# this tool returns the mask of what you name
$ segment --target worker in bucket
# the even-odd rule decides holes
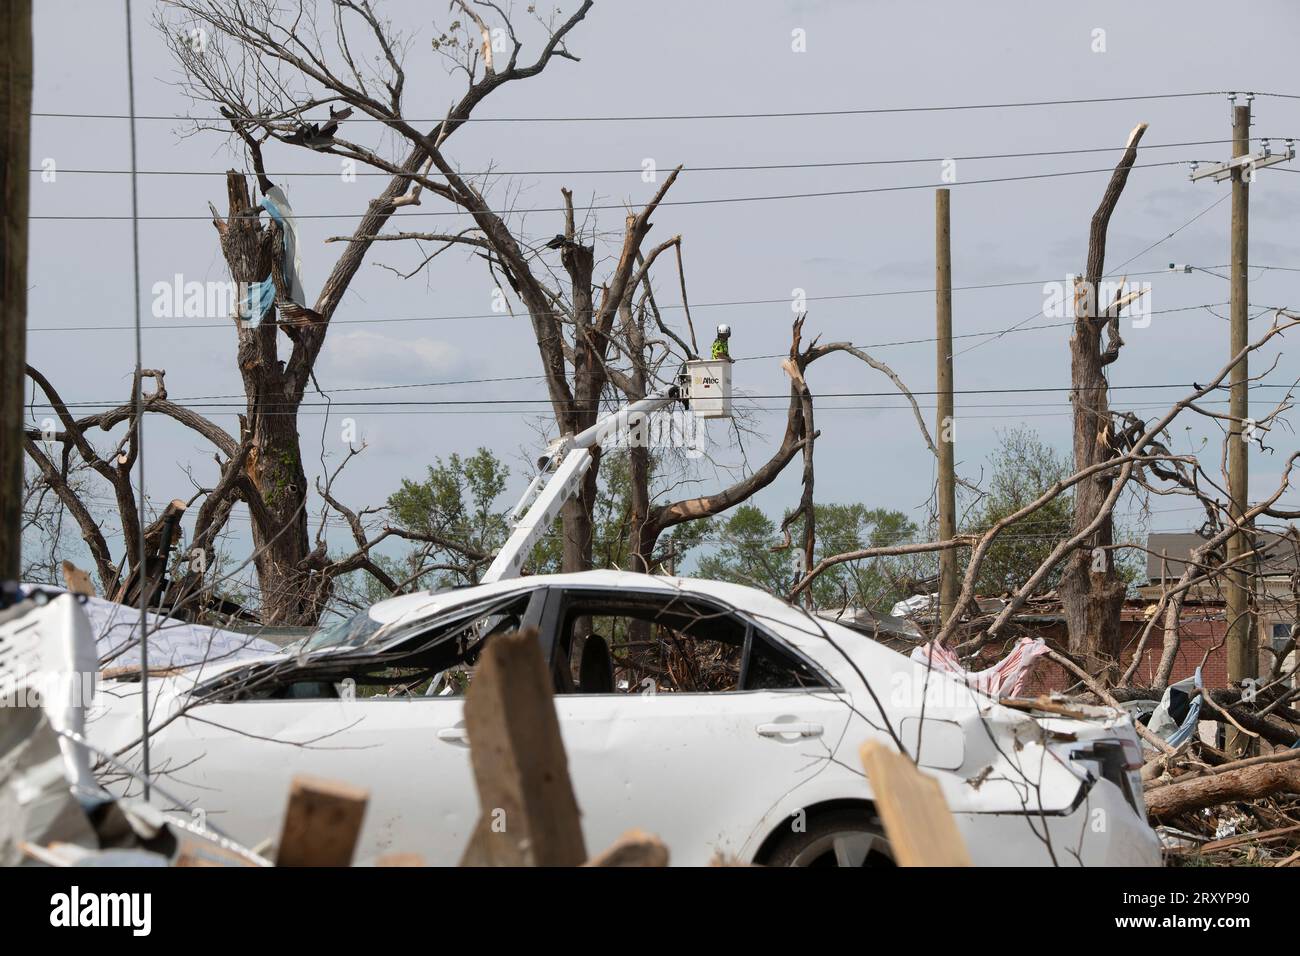
[[[717,336],[712,344],[711,357],[713,360],[724,359],[730,361],[729,348],[728,342],[731,332],[730,327],[724,323],[717,326]]]

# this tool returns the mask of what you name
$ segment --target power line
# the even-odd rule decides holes
[[[511,416],[517,418],[530,415],[549,418],[550,410],[513,408],[491,409],[474,408],[365,410],[367,420],[380,417]],[[1029,418],[1052,417],[1073,417],[1073,412],[1024,411],[1022,406],[1006,406],[1019,408],[1015,412],[992,414],[963,414],[958,417],[962,420],[985,420],[1016,421]],[[818,414],[857,411],[895,411],[911,414],[911,405],[827,405],[818,410]],[[339,410],[320,410],[326,407],[322,405],[300,412],[264,412],[269,417],[318,418],[339,417]],[[745,411],[757,414],[788,415],[788,405],[755,405],[747,407]],[[213,419],[225,416],[236,418],[245,414],[242,410],[215,410],[208,413]],[[1161,404],[1143,404],[1130,407],[1129,411],[1166,410],[1169,406]],[[1069,407],[1067,403],[1040,403],[1032,408]],[[1218,401],[1202,401],[1203,405],[1227,405],[1226,400]],[[958,411],[971,407],[984,406],[958,406]],[[922,406],[923,410],[934,406]]]
[[[906,543],[928,543],[931,539],[917,536],[917,531],[877,531],[868,536],[871,543],[864,546]],[[1203,506],[1190,506],[1179,508],[1146,509],[1133,512],[1119,512],[1116,516],[1128,521],[1140,520],[1149,516],[1204,511]],[[1058,540],[1065,536],[1042,533],[1005,531],[998,535],[998,540]],[[346,519],[338,515],[317,513],[308,517],[311,523],[325,522],[326,526],[342,531],[350,529]],[[83,491],[79,496],[82,500],[104,509],[116,509],[116,500],[112,496]],[[719,542],[733,540],[723,528],[707,530],[702,536],[703,541]],[[252,525],[252,517],[245,512],[236,510],[227,515],[227,521],[235,521],[243,525]],[[477,528],[451,526],[446,529],[447,536],[478,534]],[[549,538],[563,537],[563,529],[553,528],[544,535]],[[1176,533],[1182,529],[1150,529],[1147,533]]]
[[[321,390],[324,394],[332,395],[344,393],[386,391],[403,389],[503,383],[521,381],[543,380],[546,376],[539,374],[516,375],[367,386],[347,386]],[[853,347],[865,350],[936,342],[934,337],[919,338],[869,343],[850,343]],[[169,398],[174,404],[219,399],[246,398],[244,392]],[[1214,315],[1212,308],[1226,306],[1226,301],[1152,311],[1145,315],[1159,315],[1204,309]],[[1024,332],[1072,326],[1073,320],[1020,327],[1009,331]],[[732,358],[734,363],[786,357],[786,352]],[[954,335],[954,339],[972,338],[998,334],[1003,330],[990,330]],[[78,405],[114,405],[111,400],[92,402],[83,399]],[[1259,314],[1271,311],[1271,306]]]
[[[138,179],[132,172],[131,180],[132,267],[134,311],[135,371],[133,386],[133,399],[136,422],[133,451],[137,460],[137,480],[142,514],[146,491],[145,481],[146,473],[143,410],[143,339],[141,323],[142,309],[139,244]],[[137,554],[140,577],[139,610],[139,648],[141,672],[142,767],[143,795],[147,802],[150,795],[150,761],[149,748],[150,714],[148,690],[148,645],[147,622],[148,588],[144,585],[148,553],[144,522],[139,520]],[[133,172],[137,166],[137,144],[131,16],[131,0],[124,0],[126,39],[126,62],[128,85],[130,164]]]
[[[552,406],[552,399],[545,397],[531,398],[463,399],[357,400],[346,402],[263,403],[261,407],[265,409],[287,406],[297,409],[326,408],[337,412],[350,408],[512,406],[517,405],[535,405]],[[988,395],[1037,394],[1073,391],[1074,385],[1056,386],[1031,386],[953,390],[956,395]],[[1192,389],[1200,387],[1195,383],[1175,383],[1158,384],[1106,385],[1106,391]],[[901,397],[898,391],[884,391],[868,392],[818,392],[815,397],[819,399]],[[243,403],[212,402],[186,404],[189,409],[247,409]],[[116,407],[120,403],[88,402],[64,402],[64,407],[83,409],[90,407],[109,409]],[[737,397],[747,400],[788,399],[788,394],[742,394]],[[1255,383],[1253,389],[1293,388],[1287,385]],[[934,396],[941,393],[935,391],[911,390],[911,396]],[[29,408],[52,408],[52,404],[41,402],[28,403]],[[580,403],[572,402],[567,407],[578,408]]]
[[[1108,272],[1105,277],[1112,276],[1141,256],[1154,249],[1187,228],[1221,203],[1230,194],[1226,193],[1221,196],[1166,235],[1155,241]],[[1015,330],[1043,314],[1044,308],[1008,328],[1002,334]],[[955,355],[964,355],[1003,336],[995,335],[983,342],[979,342],[963,350]]]
[[[983,161],[999,159],[1029,158],[1111,152],[1124,149],[1120,146],[1091,147],[1019,152],[891,159],[759,164],[683,166],[683,172],[715,172],[772,171],[802,169],[822,169],[936,163],[947,161]],[[526,170],[489,170],[459,173],[464,177],[510,176],[595,175],[641,174],[645,171],[642,167],[613,168]],[[142,176],[200,176],[225,177],[228,170],[150,170],[138,172]],[[1218,139],[1142,145],[1139,150],[1147,150],[1230,144],[1231,140]],[[267,172],[269,178],[308,177],[339,178],[339,171],[311,170]],[[130,170],[98,168],[88,169],[59,168],[56,174],[125,175]],[[393,178],[396,174],[382,170],[362,170],[354,172],[356,176]],[[1251,137],[1253,141],[1300,138],[1276,136],[1272,137]],[[47,169],[33,168],[28,171],[33,174],[46,174]]]
[[[682,207],[825,198],[885,193],[936,188],[934,183],[917,184],[754,196],[720,197],[689,200],[662,200],[658,207]],[[1017,182],[1114,172],[1112,167],[1074,170],[958,181],[944,184],[948,186],[965,186]],[[31,215],[29,220],[52,221],[131,221],[130,215],[82,215]],[[399,214],[402,218],[466,216],[471,214],[462,209],[404,212]],[[295,220],[363,219],[369,213],[309,214],[295,213]],[[139,216],[139,220],[160,221],[212,221],[212,215],[177,215]],[[540,207],[520,210],[496,210],[493,215],[508,216],[521,213],[534,214],[568,212],[564,207]],[[1131,169],[1144,169],[1191,164],[1190,159],[1132,165]],[[627,210],[627,204],[596,204],[584,207],[586,211]]]
[[[1190,92],[1101,97],[930,106],[855,108],[835,110],[777,111],[738,113],[624,115],[605,116],[493,117],[469,116],[456,123],[551,123],[680,121],[852,116],[1005,109],[1161,100],[1227,95],[1236,91],[1197,91]],[[124,114],[94,113],[32,112],[31,116],[41,118],[119,120],[128,119]],[[189,116],[174,114],[136,115],[136,120],[215,122],[229,122],[231,118],[223,116]],[[444,122],[445,116],[419,119],[398,117],[380,118],[357,114],[346,121],[350,124],[365,122],[383,123],[402,122],[409,124]],[[297,120],[298,115],[281,115],[277,117],[245,117],[256,122],[270,123]],[[1287,94],[1258,94],[1280,96]]]
[[[494,319],[517,319],[521,316],[498,312],[435,316],[418,316],[375,318],[332,318],[329,324],[376,324]],[[924,294],[933,294],[933,288],[835,294],[803,297],[805,302],[824,302]],[[690,307],[696,309],[779,304],[790,304],[791,296],[778,298],[733,300],[692,303]],[[954,286],[952,291],[959,292],[1042,285],[1060,279],[1055,278],[1022,280]],[[78,332],[115,331],[131,329],[135,326],[37,326],[28,328],[28,332]],[[188,330],[202,328],[231,329],[232,317],[221,322],[147,325],[143,327],[150,330]],[[1133,273],[1133,278],[1168,274],[1167,268]],[[660,312],[681,310],[685,307],[680,303],[667,303],[658,305]],[[563,317],[565,313],[554,311],[550,315]],[[1223,264],[1205,268],[1224,268]]]

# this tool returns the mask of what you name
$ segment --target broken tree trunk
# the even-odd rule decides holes
[[[159,590],[166,573],[170,553],[176,541],[181,519],[186,509],[186,502],[175,498],[166,507],[158,519],[148,525],[143,531],[145,560],[143,568],[137,560],[127,576],[118,586],[111,599],[118,603],[137,607],[142,602],[148,606],[158,604]]]
[[[1074,328],[1070,343],[1072,384],[1074,469],[1078,472],[1114,457],[1106,366],[1115,361],[1123,344],[1118,317],[1100,303],[1100,284],[1103,277],[1108,226],[1137,155],[1137,146],[1147,126],[1142,122],[1132,132],[1091,222],[1085,273],[1075,290]],[[1113,555],[1113,523],[1108,515],[1096,531],[1089,546],[1076,549],[1066,560],[1059,588],[1068,631],[1069,651],[1086,662],[1085,666],[1094,673],[1119,661],[1121,645],[1120,612],[1126,588],[1116,572]],[[1113,474],[1103,472],[1078,484],[1075,493],[1072,535],[1087,529],[1101,513],[1112,486]],[[1115,675],[1108,670],[1107,685]],[[1103,349],[1103,330],[1107,338]]]
[[[553,699],[551,682],[534,628],[492,638],[482,652],[467,693],[464,713],[472,766],[480,801],[480,817],[460,863],[465,866],[577,866],[587,857]]]
[[[1155,820],[1166,821],[1180,814],[1226,803],[1252,800],[1278,793],[1300,793],[1300,761],[1259,764],[1197,778],[1184,782],[1176,782],[1147,791],[1145,798],[1149,816]]]
[[[239,297],[234,324],[237,336],[237,361],[247,399],[246,413],[240,416],[240,443],[252,445],[244,465],[243,496],[249,506],[264,624],[315,625],[321,611],[310,585],[310,549],[306,509],[307,481],[299,450],[298,413],[302,397],[295,385],[296,364],[280,361],[276,302],[262,314],[256,314],[259,303],[253,292],[262,282],[272,281],[283,248],[278,228],[262,219],[243,174],[231,169],[227,174],[228,214],[223,221],[213,208],[213,222],[219,234],[222,252]],[[304,330],[286,323],[284,333],[297,340]]]

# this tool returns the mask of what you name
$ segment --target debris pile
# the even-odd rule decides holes
[[[1290,748],[1235,760],[1216,748],[1199,740],[1180,747],[1172,754],[1156,756],[1143,768],[1144,794],[1150,819],[1162,836],[1171,864],[1295,866],[1300,863],[1300,749]]]

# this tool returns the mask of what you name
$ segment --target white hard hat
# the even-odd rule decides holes
[[[732,333],[728,324],[719,324],[717,327],[717,335],[721,338],[727,338]]]

